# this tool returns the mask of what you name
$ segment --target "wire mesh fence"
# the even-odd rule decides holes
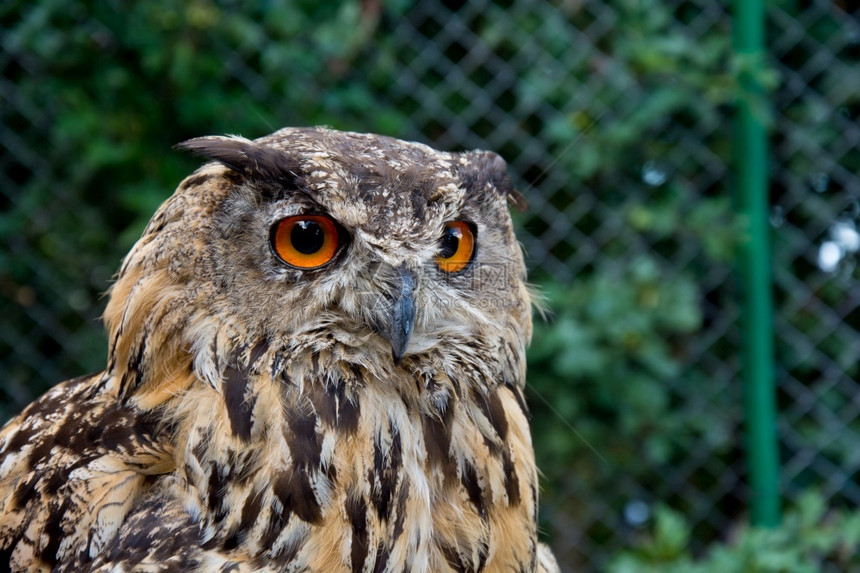
[[[180,6],[166,1],[128,8],[118,3],[12,2],[0,9],[0,148],[0,232],[5,246],[0,255],[2,415],[9,417],[54,382],[102,367],[106,345],[97,322],[111,274],[154,208],[194,163],[169,154],[170,145],[188,137],[221,132],[258,136],[285,125],[321,123],[356,130],[379,131],[449,149],[493,149],[505,157],[531,208],[516,218],[534,281],[543,285],[556,317],[537,329],[530,378],[536,448],[546,475],[542,527],[565,568],[601,571],[615,552],[640,538],[660,503],[682,510],[693,526],[695,550],[728,536],[747,511],[741,429],[737,287],[733,281],[733,248],[744,239],[744,222],[732,214],[731,115],[739,71],[751,64],[732,55],[730,14],[720,2],[636,0],[348,2],[305,6],[197,1]],[[860,289],[856,288],[860,206],[860,18],[848,2],[770,2],[766,83],[772,89],[756,108],[769,125],[773,152],[771,196],[782,480],[789,500],[808,487],[819,487],[833,503],[860,504],[860,403],[856,377],[860,342]]]

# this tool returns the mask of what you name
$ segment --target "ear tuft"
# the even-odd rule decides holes
[[[506,197],[508,203],[520,211],[524,211],[528,208],[528,204],[524,196],[516,190],[508,174],[508,166],[504,159],[496,153],[489,151],[479,150],[465,153],[468,158],[467,168],[462,170],[460,175],[466,186],[476,192],[488,182],[501,194]]]
[[[280,184],[296,182],[298,171],[296,161],[283,150],[260,144],[240,136],[232,135],[230,136],[211,136],[196,138],[177,144],[174,149],[188,151],[195,155],[216,161],[228,168],[246,176]]]
[[[508,191],[507,197],[509,204],[516,208],[518,212],[523,212],[527,211],[529,206],[526,197],[515,188],[511,187]]]

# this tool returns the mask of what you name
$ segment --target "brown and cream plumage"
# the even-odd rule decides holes
[[[524,399],[525,349],[531,333],[531,311],[521,253],[513,233],[506,201],[519,197],[507,178],[505,162],[490,152],[448,153],[386,137],[313,128],[284,129],[253,142],[239,137],[202,137],[180,146],[213,160],[186,179],[157,212],[123,264],[105,312],[110,356],[105,372],[59,384],[0,431],[0,553],[14,571],[551,571],[558,569],[548,549],[537,542],[537,476]]]

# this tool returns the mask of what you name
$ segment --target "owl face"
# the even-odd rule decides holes
[[[179,146],[214,160],[185,180],[154,217],[141,240],[126,260],[121,276],[133,268],[166,269],[170,288],[181,288],[191,316],[188,331],[205,329],[214,320],[246,340],[275,340],[295,352],[300,344],[311,350],[329,349],[347,356],[360,352],[363,361],[399,365],[436,350],[452,351],[484,340],[527,340],[530,333],[530,304],[524,281],[524,266],[508,212],[508,199],[516,196],[502,159],[490,152],[442,153],[423,145],[379,136],[312,128],[283,130],[254,141],[233,137],[211,137],[192,140]]]

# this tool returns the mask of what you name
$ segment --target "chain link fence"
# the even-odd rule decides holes
[[[0,372],[3,416],[7,418],[53,383],[103,366],[106,345],[97,322],[111,274],[154,208],[195,164],[166,150],[180,139],[220,131],[257,137],[284,125],[324,123],[347,129],[379,131],[452,150],[490,148],[505,157],[531,208],[516,218],[534,281],[543,285],[556,317],[538,328],[531,369],[536,448],[546,475],[542,528],[567,570],[603,570],[614,553],[641,538],[660,503],[679,509],[692,523],[694,551],[727,537],[744,517],[749,497],[744,481],[737,289],[733,279],[733,248],[744,239],[744,223],[732,214],[731,120],[739,70],[749,63],[732,56],[730,15],[722,4],[703,0],[418,1],[410,3],[367,0],[313,8],[202,2],[126,10],[120,3],[11,2],[0,9],[0,208],[0,305]],[[768,101],[758,102],[772,134],[771,197],[782,486],[789,502],[808,487],[820,488],[832,504],[860,505],[860,401],[857,387],[860,319],[857,256],[860,246],[860,17],[848,1],[771,2],[768,7]]]

